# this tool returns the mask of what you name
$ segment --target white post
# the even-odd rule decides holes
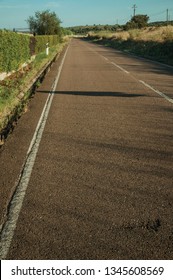
[[[49,43],[47,43],[46,46],[46,55],[49,55]]]

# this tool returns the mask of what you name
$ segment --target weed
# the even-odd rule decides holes
[[[163,37],[165,41],[173,41],[173,29],[172,28],[168,26],[169,27],[165,27],[167,28],[163,31],[162,35],[163,33]]]
[[[139,38],[140,38],[141,33],[139,29],[132,29],[134,30],[130,30],[128,31],[129,35],[129,39],[131,40],[135,40]]]

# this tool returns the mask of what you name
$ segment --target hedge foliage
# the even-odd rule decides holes
[[[3,72],[10,72],[14,70],[17,70],[20,66],[21,65],[26,62],[30,59],[31,55],[40,53],[41,52],[45,51],[46,47],[46,44],[49,43],[49,47],[56,45],[61,42],[61,37],[57,35],[53,35],[35,36],[36,37],[26,35],[4,30],[0,30],[0,73]]]
[[[35,48],[35,53],[37,54],[44,51],[46,47],[47,42],[48,43],[50,48],[51,47],[54,46],[61,42],[61,37],[58,35],[39,35],[35,36],[36,43]]]
[[[30,40],[29,36],[18,34],[17,33],[4,30],[0,30],[0,72],[9,72],[13,70],[17,70],[21,64],[27,61],[30,57],[29,40]]]

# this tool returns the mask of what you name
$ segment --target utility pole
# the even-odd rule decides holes
[[[167,9],[166,12],[166,18],[167,24],[168,26],[169,18],[169,9]]]
[[[137,7],[135,3],[132,8],[133,8],[134,12],[134,16],[133,14],[134,17],[136,15],[136,11]]]

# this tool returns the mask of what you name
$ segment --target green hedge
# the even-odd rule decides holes
[[[45,51],[46,47],[46,44],[49,43],[49,47],[55,46],[56,45],[61,42],[61,40],[60,36],[56,35],[38,35],[35,37],[36,41],[35,52],[37,54],[41,52]]]
[[[26,35],[18,34],[17,33],[4,30],[0,30],[0,72],[9,72],[13,70],[17,70],[21,64],[27,61],[30,57],[30,52],[29,45],[30,37]]]
[[[27,61],[33,54],[37,54],[46,50],[46,44],[49,43],[49,47],[55,46],[56,45],[61,42],[61,37],[57,35],[51,35],[37,36],[33,37],[26,35],[22,34],[18,34],[14,32],[4,30],[0,30],[0,73],[3,72],[9,72],[15,70],[17,70],[22,63],[27,62]]]

